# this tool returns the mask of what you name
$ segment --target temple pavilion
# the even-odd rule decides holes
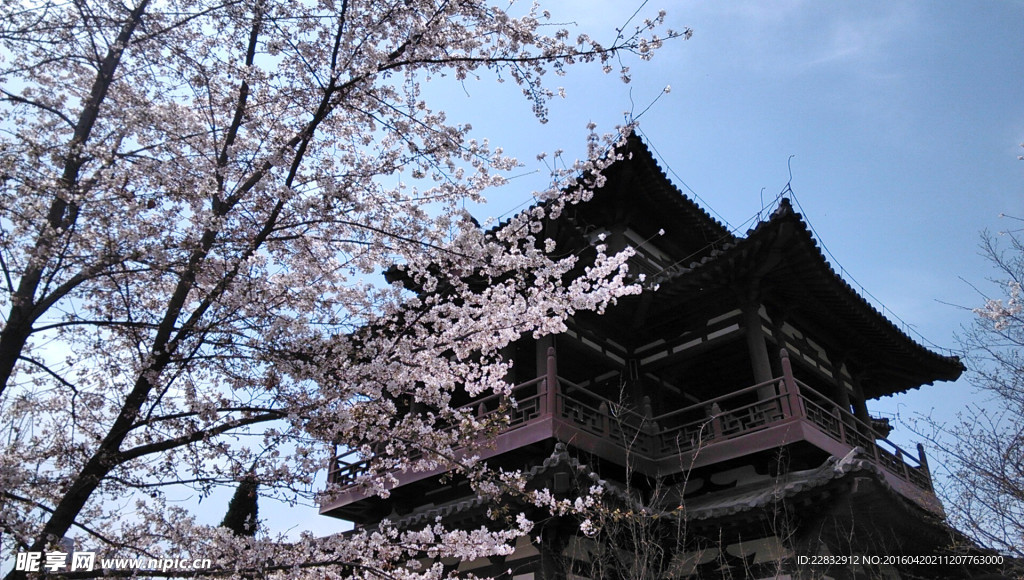
[[[512,346],[515,409],[510,423],[482,453],[491,465],[525,470],[533,485],[567,495],[600,484],[611,513],[636,515],[611,521],[601,533],[588,536],[575,518],[540,515],[530,538],[522,538],[512,556],[444,563],[450,570],[522,580],[603,578],[874,578],[969,577],[969,570],[890,558],[947,554],[954,538],[946,525],[923,446],[905,450],[889,441],[890,424],[871,415],[872,401],[941,381],[955,381],[964,368],[959,359],[926,349],[880,313],[830,267],[806,223],[784,196],[771,215],[743,235],[735,234],[682,193],[666,177],[641,139],[632,135],[591,201],[568,209],[544,231],[561,248],[584,253],[600,239],[612,250],[632,245],[631,272],[644,274],[648,291],[621,300],[604,314],[577,313],[563,334],[536,339],[524,337]],[[389,499],[373,496],[354,483],[360,464],[339,459],[330,477],[344,488],[320,513],[370,527],[385,517],[407,528],[440,520],[459,525],[486,525],[486,506],[462,483],[438,473],[401,473]],[[484,414],[499,408],[493,397],[466,402]]]

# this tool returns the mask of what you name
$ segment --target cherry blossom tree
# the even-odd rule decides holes
[[[524,333],[557,333],[575,309],[600,309],[634,288],[625,274],[624,255],[598,255],[585,269],[573,256],[549,257],[535,238],[545,219],[588,197],[614,139],[590,135],[591,159],[559,174],[571,181],[540,195],[537,207],[505,223],[480,229],[464,209],[518,163],[421,99],[422,82],[490,76],[518,86],[542,121],[553,90],[542,81],[570,64],[592,62],[611,72],[629,53],[647,60],[664,39],[689,33],[657,33],[663,14],[621,30],[608,45],[552,24],[539,8],[496,7],[477,0],[302,0],[22,1],[0,7],[0,418],[0,521],[5,559],[20,551],[50,551],[65,536],[102,554],[212,558],[211,574],[321,574],[323,567],[352,576],[437,577],[442,570],[403,565],[416,556],[471,558],[509,550],[506,544],[531,526],[522,518],[499,530],[379,529],[288,543],[263,532],[253,537],[206,525],[167,499],[184,484],[205,495],[216,487],[251,480],[264,493],[290,500],[314,497],[314,475],[326,469],[334,444],[371,459],[363,483],[385,495],[390,472],[447,466],[463,471],[486,490],[516,487],[515,473],[491,478],[471,453],[481,431],[494,428],[455,406],[460,393],[504,392],[507,367],[498,350]],[[381,271],[393,265],[419,294],[377,282]]]
[[[969,380],[978,391],[975,402],[951,424],[933,425],[935,436],[930,437],[946,458],[950,474],[945,483],[946,507],[954,527],[968,533],[981,544],[1020,559],[1024,557],[1024,414],[1024,299],[1021,295],[1021,286],[1024,281],[1024,243],[1016,232],[1007,232],[1004,238],[986,233],[982,239],[981,251],[998,273],[994,281],[998,297],[985,299],[984,306],[974,309],[975,319],[959,338],[966,355]]]

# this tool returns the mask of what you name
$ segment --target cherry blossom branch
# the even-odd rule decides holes
[[[166,451],[210,438],[242,427],[284,418],[288,416],[287,412],[273,411],[254,416],[237,419],[220,425],[156,443],[139,446],[118,452],[110,459],[115,466],[143,456]]]
[[[73,526],[85,532],[109,546],[137,550],[149,557],[155,557],[152,552],[142,549],[138,546],[121,542],[114,539],[106,535],[83,523],[76,521]],[[0,491],[0,495],[21,503],[26,504],[47,513],[53,513],[54,509],[40,502],[39,502],[5,491]],[[22,540],[19,540],[19,545],[22,549],[29,547]]]

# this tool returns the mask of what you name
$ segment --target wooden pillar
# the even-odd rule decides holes
[[[570,532],[564,524],[558,519],[552,519],[542,527],[540,539],[540,576],[539,580],[565,580],[565,565],[563,551],[568,543]]]
[[[844,442],[846,439],[846,432],[851,430],[854,432],[860,432],[853,418],[850,415],[856,411],[851,409],[853,404],[849,391],[843,378],[841,372],[842,364],[835,367],[834,377],[837,391],[836,394],[838,406],[845,412],[840,414],[840,427],[844,432]]]
[[[547,361],[548,349],[554,347],[554,337],[549,335],[537,339],[535,345],[536,377],[541,377],[546,376],[547,368]]]
[[[783,329],[789,317],[789,311],[786,309],[775,308],[768,310],[766,305],[766,311],[768,315],[772,336],[775,343],[775,348],[768,347],[773,354],[777,350],[782,350],[786,349],[787,342],[786,335]],[[780,358],[779,362],[780,366],[776,370],[774,374],[781,375],[782,371]]]
[[[865,396],[859,379],[855,378],[853,381],[854,385],[854,393],[855,397],[852,401],[855,416],[864,423],[871,425],[871,419],[866,404]]]
[[[924,447],[922,443],[917,443],[918,459],[921,470],[927,479],[929,489],[934,490],[929,466]]]
[[[917,443],[918,461],[924,471],[930,474],[928,463],[925,451],[924,445],[920,443]]]
[[[805,416],[800,400],[800,396],[799,392],[792,369],[792,365],[787,350],[784,348],[780,350],[780,361],[783,372],[783,387],[785,391],[789,409],[789,416]]]
[[[841,377],[836,377],[837,381],[837,402],[844,411],[851,413],[852,401],[849,395],[849,392],[844,382]]]
[[[549,415],[558,415],[557,402],[558,383],[557,379],[556,352],[553,345],[547,349],[546,355],[545,388],[546,410]]]
[[[773,377],[767,346],[762,328],[762,321],[759,311],[759,305],[755,302],[749,302],[742,307],[744,326],[749,357],[752,368],[755,384],[771,381]],[[758,390],[758,398],[763,400],[770,398],[775,395],[774,385],[766,385]]]

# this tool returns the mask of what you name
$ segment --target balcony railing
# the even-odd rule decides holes
[[[640,410],[603,397],[557,375],[553,348],[548,355],[547,374],[514,387],[508,396],[491,395],[474,401],[466,406],[482,417],[498,413],[508,413],[508,422],[501,434],[513,434],[544,422],[554,427],[547,437],[555,436],[579,443],[584,439],[617,449],[621,455],[639,458],[651,465],[671,465],[673,459],[732,443],[736,445],[759,440],[754,434],[797,423],[808,425],[827,439],[851,448],[860,446],[872,462],[886,472],[920,490],[932,492],[932,483],[922,445],[915,457],[879,435],[872,427],[808,385],[794,378],[788,355],[782,350],[783,376],[664,414],[653,415],[649,407]],[[343,456],[337,459],[329,475],[331,481],[344,486],[354,484],[366,465],[366,460],[347,461]]]

